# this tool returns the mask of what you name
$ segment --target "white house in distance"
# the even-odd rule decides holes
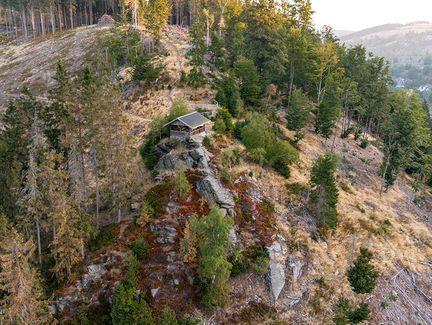
[[[164,125],[170,127],[170,138],[175,138],[181,140],[185,140],[191,137],[195,137],[196,136],[200,137],[204,137],[207,133],[209,127],[207,126],[212,122],[204,116],[198,112],[195,111],[188,114],[179,117]]]

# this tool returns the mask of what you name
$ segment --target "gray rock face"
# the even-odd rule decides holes
[[[271,291],[274,299],[277,300],[285,284],[285,273],[284,266],[280,263],[273,261],[271,261],[269,267],[268,278],[270,286]]]
[[[213,202],[217,204],[220,208],[224,209],[231,215],[233,211],[235,204],[232,193],[228,190],[222,186],[222,185],[216,177],[210,174],[205,178],[197,182],[197,192],[207,200],[207,202]]]
[[[160,158],[156,166],[156,168],[161,169],[171,169],[171,170],[175,169],[176,164],[178,160],[178,158],[176,155],[170,154],[166,154]]]
[[[282,257],[287,253],[287,249],[285,244],[275,241],[272,245],[267,247],[267,252],[268,250],[269,257],[271,260],[278,259]]]
[[[87,266],[86,271],[86,272],[81,278],[80,284],[82,288],[87,288],[93,281],[101,278],[106,271],[105,265],[101,264],[94,264]]]
[[[150,225],[150,229],[153,233],[157,234],[156,242],[162,244],[174,244],[177,236],[177,231],[174,227],[166,225],[167,226],[163,226],[153,225],[154,224]]]
[[[298,279],[301,275],[302,273],[302,269],[304,265],[304,262],[298,257],[294,255],[290,255],[288,258],[288,265],[290,268],[292,272],[293,276],[293,283],[296,283]]]
[[[191,158],[193,159],[198,167],[202,169],[205,169],[209,168],[209,163],[213,156],[208,150],[203,147],[199,147],[192,151],[190,153]]]

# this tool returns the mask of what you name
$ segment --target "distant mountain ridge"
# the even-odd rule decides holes
[[[369,50],[373,52],[377,55],[383,56],[390,60],[404,60],[413,61],[432,54],[432,22],[419,21],[406,24],[386,24],[369,28],[354,33],[335,32],[341,41],[348,45],[353,45],[362,44]]]

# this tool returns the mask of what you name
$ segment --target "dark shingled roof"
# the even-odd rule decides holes
[[[181,122],[187,126],[193,129],[197,128],[210,122],[211,121],[198,112],[194,111],[194,112],[187,114],[177,118],[166,124],[167,125],[169,125],[176,121],[180,121]]]

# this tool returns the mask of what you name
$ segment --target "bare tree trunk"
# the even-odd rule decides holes
[[[73,9],[72,2],[70,2],[69,8],[70,22],[70,26],[72,30],[74,27],[73,13]]]
[[[36,222],[37,238],[37,242],[38,256],[39,264],[43,263],[42,262],[42,258],[41,256],[42,254],[41,243],[40,226],[39,218],[37,216],[36,218]]]
[[[21,12],[22,25],[23,29],[24,37],[27,41],[28,38],[28,33],[27,24],[27,20],[26,15],[25,8],[23,5]]]
[[[321,74],[320,76],[318,90],[317,99],[318,109],[321,103],[321,95],[322,89],[323,75]]]
[[[52,4],[50,4],[50,17],[51,27],[52,33],[55,33],[56,29],[55,22],[55,18],[52,6]]]
[[[44,37],[46,33],[45,28],[45,19],[44,14],[40,9],[39,14],[40,12],[40,16],[41,32]]]
[[[288,107],[290,107],[291,97],[293,89],[294,73],[295,73],[294,66],[294,61],[291,61],[290,66],[290,77],[289,86],[288,103]]]
[[[89,5],[89,13],[90,21],[90,25],[93,25],[93,6],[91,2]]]
[[[33,37],[36,37],[37,33],[35,18],[34,8],[32,5],[31,10],[31,22],[33,34]]]
[[[63,29],[63,24],[62,13],[61,8],[59,3],[58,8],[58,14],[59,30],[62,31]]]
[[[5,11],[5,15],[6,31],[6,32],[8,36],[10,31],[11,33],[11,27],[9,13],[9,11],[6,7]]]
[[[14,10],[11,10],[12,14],[13,25],[14,27],[15,32],[15,36],[18,37],[18,28],[17,23],[16,14]]]

